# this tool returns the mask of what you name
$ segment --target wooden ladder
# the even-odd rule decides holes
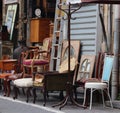
[[[64,4],[66,0],[57,0],[56,3],[55,15],[54,24],[53,38],[52,43],[51,55],[50,64],[50,71],[58,71],[60,63],[61,53],[63,38],[63,20],[64,22],[63,18],[64,14],[58,7],[59,2],[62,6],[63,2]]]

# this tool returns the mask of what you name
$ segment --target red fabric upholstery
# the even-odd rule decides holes
[[[25,65],[31,65],[32,63],[33,62],[33,65],[44,65],[49,63],[49,61],[48,60],[40,59],[35,59],[34,62],[33,61],[33,59],[28,59],[30,60],[26,60],[22,63]]]

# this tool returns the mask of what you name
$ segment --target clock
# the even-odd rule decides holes
[[[37,17],[41,17],[41,11],[38,7],[36,10],[35,8],[35,14]]]

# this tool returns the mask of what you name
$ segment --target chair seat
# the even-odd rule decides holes
[[[47,60],[42,59],[38,59],[32,60],[34,59],[28,59],[30,60],[26,60],[22,63],[25,65],[31,65],[33,63],[35,65],[44,65],[49,63],[49,61]]]
[[[13,82],[15,86],[22,87],[29,87],[33,86],[33,82],[32,78],[22,78],[20,79],[14,80]]]
[[[89,88],[102,89],[107,88],[107,84],[102,82],[89,82],[85,83],[85,88]]]

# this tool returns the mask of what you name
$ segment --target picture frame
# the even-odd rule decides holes
[[[8,5],[7,13],[6,17],[5,24],[7,27],[8,32],[10,35],[9,39],[12,40],[12,38],[14,27],[16,15],[17,9],[17,4],[10,4],[12,5]]]

